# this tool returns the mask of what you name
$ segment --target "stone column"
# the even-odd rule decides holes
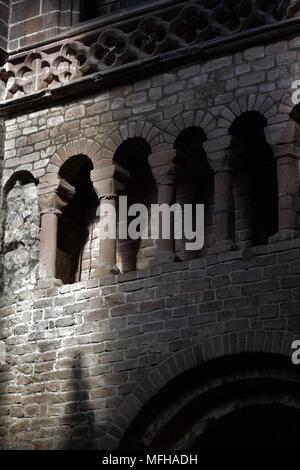
[[[96,277],[101,277],[108,274],[116,274],[120,272],[116,264],[117,234],[117,229],[116,231],[116,237],[112,239],[108,238],[105,239],[101,238],[99,242],[100,243],[99,260],[99,264],[96,271],[97,274]],[[116,230],[117,218],[116,216],[117,212],[117,196],[112,194],[108,194],[104,196],[99,198],[100,207],[99,209],[101,214],[102,207],[105,205],[110,224],[114,225]]]
[[[120,272],[116,264],[117,236],[117,202],[118,194],[125,188],[130,176],[129,173],[118,165],[110,165],[96,169],[91,172],[91,179],[99,201],[99,214],[101,214],[105,203],[106,220],[108,225],[115,227],[115,237],[103,239],[100,233],[99,248],[99,263],[93,274],[93,277],[103,277],[110,274],[116,274]]]
[[[61,212],[53,208],[49,208],[47,212],[43,212],[41,216],[40,248],[40,279],[54,280],[57,284],[62,282],[56,279],[55,280],[56,270],[56,263],[57,241],[57,236],[58,218],[61,214]]]
[[[215,232],[215,243],[212,250],[217,253],[228,251],[235,247],[233,239],[234,235],[234,224],[233,191],[233,180],[232,157],[231,151],[228,149],[224,151],[222,158],[215,161],[214,169],[215,175],[214,185],[215,189],[215,216],[214,220]]]
[[[63,211],[75,193],[74,188],[65,181],[62,180],[58,182],[56,187],[51,190],[39,195],[39,201],[41,212],[40,250],[40,264],[38,288],[44,288],[61,285],[62,281],[56,278],[56,266],[57,240],[58,218],[62,215]]]
[[[176,155],[176,149],[169,149],[151,154],[149,158],[149,163],[151,167],[153,175],[157,185],[157,200],[159,205],[164,204],[171,206],[175,201],[175,169],[173,161]],[[156,262],[160,264],[164,262],[173,261],[175,252],[174,231],[172,226],[171,228],[171,235],[170,239],[163,239],[161,227],[162,227],[162,219],[156,222],[159,224],[158,252]]]
[[[270,237],[269,241],[273,242],[285,240],[297,237],[300,234],[297,231],[297,200],[298,188],[297,184],[298,178],[298,163],[300,152],[298,148],[292,144],[288,144],[284,145],[277,145],[273,146],[273,153],[276,160],[277,168],[278,190],[278,232],[274,235]]]

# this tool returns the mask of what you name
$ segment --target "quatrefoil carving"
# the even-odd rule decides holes
[[[52,89],[98,72],[103,72],[132,63],[182,48],[187,49],[209,40],[238,33],[254,27],[270,24],[288,17],[299,10],[298,2],[285,0],[192,0],[174,5],[156,12],[155,16],[150,14],[141,19],[135,18],[118,22],[117,27],[108,27],[78,36],[74,39],[63,40],[52,45],[47,45],[28,54],[12,56],[0,71],[0,96],[2,101],[35,93],[48,88]]]
[[[140,22],[136,31],[133,32],[130,38],[130,41],[134,48],[145,56],[149,56],[158,53],[162,50],[169,40],[169,24],[157,17],[147,17]]]
[[[90,51],[90,56],[93,63],[97,64],[97,68],[100,70],[104,70],[121,64],[129,61],[130,52],[129,47],[129,42],[128,35],[117,29],[110,29],[105,31],[100,35],[95,43],[91,46]]]

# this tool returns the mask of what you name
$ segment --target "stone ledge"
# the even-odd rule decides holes
[[[156,266],[143,271],[132,271],[116,275],[112,275],[99,279],[93,279],[69,285],[55,286],[43,286],[39,289],[24,291],[13,295],[1,296],[0,303],[0,308],[29,300],[33,298],[46,298],[50,296],[62,295],[70,293],[74,294],[81,291],[91,291],[98,288],[121,285],[127,283],[133,283],[148,279],[175,273],[186,273],[203,270],[204,275],[206,269],[237,262],[239,261],[251,263],[252,260],[269,255],[300,249],[300,238],[291,240],[283,241],[266,245],[258,246],[251,248],[223,253],[218,256],[213,255],[188,261],[174,262],[160,266]]]

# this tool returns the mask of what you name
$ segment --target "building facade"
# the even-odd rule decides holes
[[[3,449],[136,448],[160,449],[267,448],[296,448],[300,418],[299,369],[291,360],[292,342],[300,339],[300,259],[299,138],[300,108],[296,97],[300,78],[300,1],[222,0],[98,0],[92,3],[73,0],[0,0],[1,227],[1,272],[0,337],[2,352],[0,368],[0,444]],[[99,240],[99,212],[103,203],[118,211],[119,195],[126,195],[129,203],[205,204],[205,244],[200,251],[186,251],[184,240],[119,239]]]

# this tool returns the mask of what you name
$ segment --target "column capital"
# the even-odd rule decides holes
[[[175,183],[175,167],[173,163],[172,165],[168,165],[162,166],[152,169],[152,173],[157,185],[166,186],[173,186]]]
[[[172,165],[175,157],[176,157],[177,150],[176,149],[172,147],[172,148],[168,147],[168,148],[157,150],[150,154],[148,158],[149,164],[152,170],[157,167],[169,165]]]
[[[120,191],[124,190],[127,185],[130,178],[130,173],[119,165],[115,164],[112,164],[101,167],[95,169],[91,171],[91,180],[99,200],[106,198],[110,198],[117,197]]]
[[[175,165],[174,160],[176,156],[176,149],[172,148],[167,148],[167,149],[154,152],[150,154],[148,159],[154,179],[158,185],[174,185],[175,181]]]
[[[289,157],[290,158],[297,159],[295,160],[300,159],[300,148],[299,144],[292,143],[290,144],[282,144],[272,145],[272,149],[274,158],[277,159]]]
[[[234,164],[233,163],[233,154],[231,148],[227,148],[223,150],[216,153],[212,153],[207,155],[207,159],[211,166],[214,172],[214,173],[225,172],[232,172]]]
[[[57,186],[51,188],[51,191],[43,192],[39,191],[39,202],[41,214],[52,214],[61,215],[63,211],[66,207],[75,194],[75,188],[66,181],[64,180],[59,180]]]

